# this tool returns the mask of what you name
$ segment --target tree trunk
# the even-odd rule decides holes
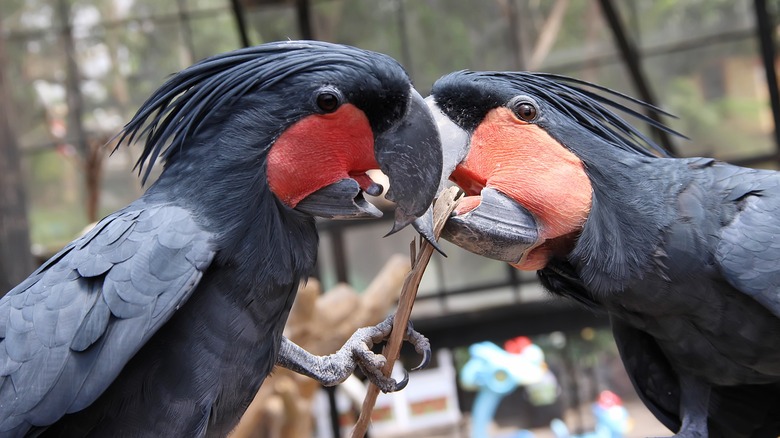
[[[19,155],[15,137],[11,129],[12,124],[9,119],[11,111],[10,104],[10,95],[7,91],[3,66],[7,65],[4,48],[4,40],[0,37],[0,297],[28,275],[33,269],[34,265],[31,253],[25,200],[20,169]]]
[[[93,145],[95,138],[90,140],[83,123],[84,102],[81,90],[81,75],[77,61],[77,56],[71,21],[71,3],[67,0],[58,0],[58,12],[62,27],[62,40],[66,63],[66,74],[65,78],[66,98],[68,110],[67,115],[67,141],[77,149],[81,169],[84,174],[82,200],[85,204],[85,208],[88,222],[95,222],[98,218],[100,194],[101,170],[103,153],[102,144],[97,146]]]

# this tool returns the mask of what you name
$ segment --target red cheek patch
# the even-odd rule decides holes
[[[571,233],[582,226],[590,210],[592,189],[582,162],[570,151],[564,147],[537,125],[523,122],[517,119],[509,109],[503,107],[492,110],[474,132],[469,153],[453,174],[455,181],[471,179],[472,183],[493,187],[521,204],[539,219],[541,238],[548,239]]]
[[[364,174],[367,170],[379,168],[374,155],[374,137],[367,118],[363,112],[351,104],[344,104],[335,112],[328,114],[316,114],[305,117],[286,129],[272,146],[267,157],[267,178],[270,189],[281,201],[292,208],[308,195],[321,188],[345,178],[353,178],[364,188],[370,184],[370,179]]]

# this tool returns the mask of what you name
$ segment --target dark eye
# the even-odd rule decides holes
[[[321,91],[318,95],[316,99],[317,106],[325,113],[330,113],[335,111],[340,105],[340,100],[336,93],[332,91]]]
[[[513,110],[517,117],[522,120],[527,122],[531,122],[535,121],[538,115],[538,110],[535,104],[531,102],[527,101],[521,101],[516,103]]]

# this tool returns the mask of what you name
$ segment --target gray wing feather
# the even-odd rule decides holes
[[[97,340],[105,331],[111,315],[111,311],[105,301],[101,298],[99,293],[94,293],[90,295],[94,302],[88,305],[89,309],[81,323],[74,333],[71,341],[70,350],[81,352],[85,350]]]
[[[731,191],[729,199],[738,203],[739,209],[732,221],[722,228],[716,252],[716,260],[723,274],[729,283],[744,293],[749,295],[769,310],[776,316],[780,318],[780,177],[778,173],[763,171],[751,171],[731,178],[742,178],[750,180],[738,182]]]
[[[140,203],[141,209],[129,207],[104,219],[89,233],[70,244],[0,300],[0,435],[10,432],[22,433],[31,425],[47,426],[67,413],[78,411],[92,403],[111,383],[125,364],[189,297],[214,256],[210,243],[211,235],[197,226],[190,213],[180,207],[168,205],[147,206]]]

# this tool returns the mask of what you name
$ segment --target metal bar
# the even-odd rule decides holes
[[[70,6],[68,0],[59,0],[58,5],[58,12],[62,27],[61,33],[66,61],[66,73],[65,82],[66,86],[67,116],[67,139],[77,150],[81,159],[86,159],[89,153],[89,147],[86,140],[86,135],[82,120],[83,108],[83,99],[80,86],[80,73],[76,58],[76,53],[70,18]]]
[[[194,43],[192,30],[190,25],[191,20],[184,0],[176,0],[182,39],[185,50],[188,58],[186,64],[189,65],[193,63],[197,58]]]
[[[33,258],[30,251],[29,226],[26,207],[27,203],[24,190],[20,166],[20,157],[14,126],[10,88],[5,75],[5,68],[8,64],[5,52],[5,41],[0,37],[0,200],[0,269],[0,297],[27,276],[34,269]],[[0,36],[2,29],[2,20],[0,20]]]
[[[244,9],[239,0],[231,0],[231,5],[233,14],[236,21],[237,29],[242,47],[248,47],[251,45],[250,42],[246,27],[245,14]]]
[[[686,40],[652,46],[650,47],[636,48],[637,52],[640,57],[645,59],[659,56],[685,52],[719,44],[733,43],[745,39],[751,39],[755,37],[755,31],[752,29],[741,29],[693,38]],[[589,57],[570,61],[548,64],[543,65],[545,70],[572,70],[586,66],[600,66],[613,64],[622,59],[620,53],[605,53],[603,54],[587,55]]]
[[[437,261],[434,266],[439,287],[435,295],[429,295],[433,297],[438,297],[438,301],[440,309],[444,312],[448,312],[447,295],[447,290],[445,282],[446,278],[444,267],[441,256],[437,256]],[[417,298],[421,297],[419,294]]]
[[[571,404],[569,408],[574,410],[576,427],[575,433],[582,433],[584,430],[584,418],[581,405],[580,392],[580,376],[578,362],[574,352],[572,351],[571,342],[567,339],[564,345],[562,354],[566,372],[570,375],[569,396],[571,399]]]
[[[639,93],[642,100],[653,105],[657,106],[657,100],[643,71],[640,64],[641,62],[638,52],[633,42],[627,34],[614,6],[612,0],[600,0],[602,12],[612,31],[615,42],[628,69],[635,86]],[[672,142],[669,134],[659,129],[653,129],[653,134],[662,146],[669,152],[674,155],[676,151]],[[661,117],[653,111],[647,110],[646,115],[657,122],[662,123]]]
[[[520,284],[521,282],[517,269],[508,264],[506,265],[509,281],[508,279],[508,284],[512,287],[513,291],[514,300],[518,303],[522,301]]]
[[[732,159],[728,159],[724,160],[732,164],[740,166],[748,167],[755,166],[761,164],[765,164],[771,162],[780,162],[780,150],[772,153],[758,156],[754,156],[743,158]]]
[[[506,0],[506,9],[508,25],[509,42],[512,52],[514,69],[519,70],[526,70],[525,55],[526,57],[521,33],[523,28],[520,24],[520,18],[517,4],[515,0]]]
[[[332,248],[332,256],[334,261],[336,273],[336,281],[339,282],[348,283],[348,271],[347,264],[348,266],[346,251],[345,247],[343,229],[335,229],[330,232]]]
[[[335,386],[327,387],[322,386],[327,395],[330,408],[329,413],[332,437],[340,437],[341,435],[338,410],[336,408],[337,405],[336,400],[335,392],[336,388]]]
[[[404,5],[404,0],[396,0],[396,15],[401,51],[401,57],[404,66],[410,77],[414,78],[415,74],[408,34],[408,28],[406,20],[406,13]]]
[[[85,26],[93,29],[114,29],[119,27],[126,26],[131,23],[141,23],[149,21],[153,21],[158,24],[163,23],[174,23],[178,22],[180,18],[178,13],[166,13],[154,15],[129,17],[128,18],[104,20],[93,26]],[[42,38],[49,34],[62,31],[59,26],[53,26],[48,28],[28,30],[14,30],[0,33],[0,36],[8,41],[16,41],[37,38]],[[191,10],[188,13],[191,19],[197,19],[212,18],[218,13],[228,12],[227,7],[210,7],[205,9]],[[86,37],[87,38],[101,35],[95,32]]]
[[[314,35],[311,23],[311,9],[309,0],[297,0],[296,5],[296,11],[299,29],[302,39],[307,40],[314,40]]]
[[[773,38],[774,30],[774,20],[770,12],[767,7],[765,0],[754,0],[754,6],[756,17],[757,31],[766,78],[774,124],[774,137],[776,148],[780,153],[780,93],[778,89],[777,74],[775,64],[776,54],[775,43]]]
[[[436,348],[452,348],[486,340],[502,341],[509,337],[521,334],[531,336],[558,331],[579,331],[584,327],[600,328],[609,326],[609,318],[603,314],[596,313],[581,306],[577,306],[563,299],[516,304],[508,304],[502,306],[430,317],[415,317],[414,323],[415,329],[425,334]]]
[[[502,280],[504,281],[489,283],[483,283],[478,285],[474,285],[457,289],[446,289],[435,294],[430,294],[420,295],[416,298],[417,302],[434,299],[441,299],[453,296],[479,292],[502,288],[513,287],[513,284],[508,280]],[[539,284],[535,279],[528,280],[520,278],[517,280],[519,281],[518,285],[529,284]]]

